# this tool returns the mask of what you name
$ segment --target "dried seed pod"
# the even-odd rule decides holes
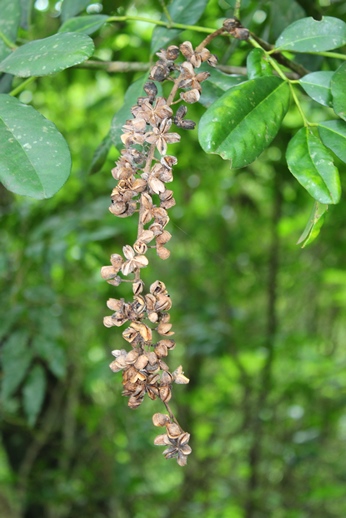
[[[152,337],[152,332],[150,328],[146,325],[142,323],[138,322],[132,322],[130,327],[138,332],[144,341],[145,342],[147,342],[151,341]]]
[[[115,278],[118,272],[118,269],[117,269],[112,266],[103,266],[101,269],[101,277],[105,280],[107,280]]]
[[[148,358],[149,363],[152,365],[156,365],[158,359],[156,354],[152,351],[151,352],[147,352],[146,355]]]
[[[164,311],[168,311],[170,310],[172,306],[172,302],[171,298],[167,295],[159,295],[157,298],[157,303],[156,301],[155,307],[156,311],[160,312]]]
[[[110,310],[114,311],[118,311],[122,309],[124,305],[124,301],[123,299],[119,299],[110,298],[107,302],[107,306]]]
[[[175,341],[171,339],[161,339],[157,344],[157,346],[162,345],[166,347],[167,349],[172,350],[175,348]]]
[[[171,45],[167,48],[166,53],[167,59],[174,61],[179,56],[180,52],[179,47],[178,47],[175,45]]]
[[[170,401],[172,395],[171,391],[171,387],[167,385],[166,385],[159,387],[159,396],[162,401],[165,402],[165,403]]]
[[[167,434],[170,439],[176,439],[181,435],[182,431],[180,427],[175,423],[167,423],[166,426]]]
[[[168,434],[161,434],[155,438],[154,443],[156,445],[167,445],[171,444],[168,436],[166,435]]]
[[[147,315],[150,322],[154,323],[158,322],[159,318],[158,313],[153,311],[152,312],[148,312],[148,315]]]
[[[234,33],[234,37],[240,40],[248,40],[250,36],[250,31],[247,29],[242,27],[240,28],[235,29]]]
[[[138,357],[138,358],[134,364],[135,368],[140,370],[145,369],[145,368],[147,365],[149,360],[148,359],[146,355],[142,354]]]
[[[175,156],[165,155],[166,156],[162,156],[160,160],[160,163],[169,169],[173,169],[171,168],[179,162]]]
[[[160,259],[164,260],[168,259],[170,255],[170,251],[164,247],[160,245],[159,244],[156,248],[157,254],[160,258]]]
[[[126,329],[125,329],[122,334],[123,338],[131,344],[135,342],[135,340],[138,336],[138,331],[130,327]]]
[[[218,61],[218,60],[217,56],[216,56],[212,54],[211,54],[208,59],[207,62],[210,66],[215,67],[217,65]]]
[[[146,181],[141,178],[137,178],[133,183],[132,186],[132,190],[136,193],[140,193],[145,191],[146,187]]]
[[[110,328],[116,325],[113,318],[111,316],[107,316],[103,318],[103,323],[105,327]]]
[[[121,277],[117,276],[113,279],[107,280],[107,283],[116,287],[120,285],[123,280]]]
[[[157,236],[156,241],[157,244],[160,245],[166,244],[171,238],[173,236],[166,230],[164,230],[161,235]]]
[[[159,358],[166,357],[168,354],[168,349],[165,345],[161,343],[161,344],[158,343],[155,348],[154,350],[156,354]]]
[[[135,396],[131,396],[128,402],[128,404],[129,408],[134,409],[138,408],[141,404],[143,401],[144,396],[139,398],[140,397]]]
[[[169,67],[162,64],[158,64],[152,68],[150,76],[150,79],[152,79],[155,81],[162,82],[166,79],[167,79],[170,74],[170,69]]]
[[[176,117],[177,119],[181,119],[184,118],[188,110],[186,106],[185,105],[181,105],[178,109],[176,113]]]
[[[166,414],[159,413],[155,413],[152,418],[152,419],[154,426],[156,426],[160,427],[165,426],[168,422],[169,424],[169,416]]]
[[[173,379],[172,374],[167,371],[165,371],[162,373],[161,380],[161,386],[166,385],[171,385],[173,381]]]
[[[194,51],[191,42],[187,41],[184,41],[180,46],[180,50],[185,58],[188,60],[194,55]]]
[[[159,294],[167,294],[167,290],[165,285],[162,281],[158,280],[156,281],[150,285],[150,293],[155,296]]]
[[[159,334],[165,336],[169,336],[174,334],[175,333],[171,331],[172,325],[173,324],[160,322],[157,328],[156,329]]]
[[[145,230],[139,234],[139,240],[145,243],[149,243],[154,237],[154,233],[150,230]]]
[[[195,128],[196,124],[194,121],[188,119],[186,120],[179,120],[173,119],[176,126],[182,129],[191,130],[192,130]]]
[[[137,281],[134,281],[133,283],[132,290],[134,295],[138,295],[143,292],[144,287],[144,283],[141,279]]]
[[[139,354],[139,351],[136,349],[132,349],[134,350],[129,351],[126,356],[125,359],[125,363],[128,365],[134,364],[138,358]]]
[[[237,28],[241,26],[241,25],[240,21],[236,18],[228,18],[230,19],[226,19],[223,23],[223,27],[227,32],[232,33]]]
[[[152,82],[147,82],[144,86],[143,88],[145,92],[148,96],[151,101],[153,101],[155,98],[158,92],[156,85]]]
[[[119,271],[123,262],[123,258],[118,254],[112,254],[110,258],[110,261],[113,267],[118,269],[118,271]]]
[[[180,97],[186,102],[190,104],[192,104],[196,102],[200,99],[200,93],[198,89],[193,89],[186,92],[180,93]]]
[[[138,240],[134,243],[133,247],[136,253],[139,254],[144,254],[146,253],[148,248],[146,244],[143,242],[139,240]]]

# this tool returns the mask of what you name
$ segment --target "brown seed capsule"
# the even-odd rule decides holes
[[[170,439],[176,439],[180,436],[182,431],[180,427],[175,423],[167,423],[166,426],[167,434]]]
[[[174,45],[170,45],[167,49],[166,52],[167,59],[174,61],[179,56],[180,52],[179,48],[178,47]]]
[[[123,258],[118,254],[112,254],[110,258],[110,261],[113,267],[118,269],[119,271],[123,262]]]
[[[134,295],[138,295],[143,292],[144,287],[144,283],[142,280],[138,280],[133,282],[133,288],[132,286],[133,293]]]
[[[122,299],[123,300],[111,298],[107,300],[107,306],[110,310],[114,311],[118,311],[122,309],[124,305],[124,300]]]
[[[161,343],[160,345],[159,342],[156,346],[154,352],[155,350],[156,355],[160,358],[165,357],[168,355],[168,351],[167,347],[163,344]]]
[[[170,255],[170,251],[164,247],[160,245],[159,244],[156,248],[157,254],[160,258],[160,259],[164,260],[168,259]]]
[[[242,27],[240,28],[235,29],[234,33],[234,37],[240,40],[248,40],[250,36],[250,33],[248,29]]]
[[[180,97],[186,102],[190,104],[192,104],[198,101],[200,97],[200,93],[197,89],[193,89],[186,92],[180,93]]]
[[[217,65],[218,61],[217,57],[215,55],[211,54],[207,61],[207,62],[210,66],[215,67]]]
[[[175,333],[171,331],[172,325],[173,324],[168,323],[164,323],[160,322],[157,328],[157,332],[161,335],[165,336],[169,336],[173,334]]]
[[[101,269],[101,277],[105,280],[107,280],[115,278],[118,272],[118,269],[117,269],[112,266],[103,266]]]
[[[169,424],[169,416],[165,414],[159,413],[155,413],[152,418],[152,419],[154,426],[158,426],[160,427],[165,426],[168,422]]]
[[[117,276],[113,279],[107,280],[107,283],[113,286],[117,286],[116,287],[120,285],[122,281],[121,277]]]
[[[154,443],[156,445],[160,445],[165,446],[171,444],[171,443],[167,435],[168,434],[161,434],[155,438]]]
[[[134,243],[133,247],[136,253],[139,254],[145,254],[147,251],[147,245],[143,242],[139,240],[138,240]]]
[[[164,402],[168,402],[171,398],[171,387],[168,385],[164,385],[159,388],[159,395],[160,399]]]
[[[154,100],[158,92],[156,85],[152,82],[147,82],[144,86],[143,88],[146,93],[150,99],[150,100]]]
[[[151,71],[151,76],[149,77],[155,81],[162,82],[168,77],[170,73],[170,69],[168,67],[161,64],[158,64],[153,67]]]
[[[236,18],[228,18],[230,19],[226,19],[223,23],[223,27],[227,32],[232,33],[237,28],[241,26],[240,21]]]

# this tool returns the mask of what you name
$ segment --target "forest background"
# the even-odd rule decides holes
[[[163,279],[171,292],[177,346],[169,358],[175,369],[181,363],[191,383],[175,387],[173,404],[183,425],[191,434],[192,453],[185,468],[163,458],[161,448],[154,446],[153,411],[162,411],[158,402],[145,401],[137,411],[130,410],[121,394],[121,375],[110,372],[111,351],[121,344],[121,332],[102,326],[106,301],[116,290],[100,279],[100,268],[136,233],[131,218],[118,220],[108,212],[109,195],[115,183],[110,173],[119,154],[108,133],[114,116],[123,106],[126,90],[149,69],[154,21],[160,19],[166,4],[158,0],[128,1],[105,0],[88,8],[89,15],[104,14],[125,19],[103,23],[92,35],[96,49],[90,60],[52,75],[37,78],[22,87],[23,79],[0,83],[2,93],[19,86],[18,98],[54,122],[69,144],[72,158],[72,175],[58,193],[44,201],[16,195],[0,186],[0,264],[1,286],[0,328],[2,369],[0,441],[0,515],[6,518],[131,518],[167,517],[240,518],[342,518],[346,517],[345,469],[346,409],[345,311],[346,307],[346,209],[343,202],[330,206],[320,236],[304,249],[297,243],[310,216],[313,200],[290,173],[284,157],[288,143],[302,124],[300,112],[292,102],[278,135],[257,160],[245,168],[231,170],[229,162],[201,150],[196,130],[185,132],[174,151],[178,158],[172,187],[177,204],[170,210],[171,256],[168,261],[152,258],[148,280]],[[242,0],[240,14],[243,25],[264,40],[273,44],[287,26],[300,18],[330,16],[346,21],[346,2],[301,0],[262,1]],[[23,15],[19,44],[55,34],[70,17],[83,14],[89,2],[57,2],[38,0],[34,3],[22,1]],[[230,71],[243,76],[251,44],[220,36],[208,47]],[[200,10],[196,26],[216,29],[235,12],[232,0],[209,0]],[[332,108],[316,103],[298,88],[299,100],[310,120],[318,122],[334,117]],[[294,59],[309,70],[335,70],[343,59],[301,54]],[[206,36],[191,28],[175,34],[174,45],[190,39],[196,46]],[[208,104],[207,93],[203,103],[189,106],[189,117],[198,123]],[[336,158],[344,188],[345,165]],[[119,62],[117,72],[111,69],[112,62]]]

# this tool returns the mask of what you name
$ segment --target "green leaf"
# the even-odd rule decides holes
[[[202,92],[199,101],[203,106],[208,107],[214,102],[222,96],[226,91],[235,86],[247,80],[247,77],[243,75],[234,75],[226,74],[217,69],[207,66],[203,63],[199,70],[204,71],[208,71],[210,74],[209,78],[202,83]]]
[[[272,75],[272,69],[270,65],[266,59],[266,55],[262,49],[255,48],[248,54],[247,59],[247,67],[248,75],[249,79],[253,79],[257,77],[261,77],[265,76]]]
[[[63,2],[61,10],[61,19],[64,21],[78,14],[87,8],[89,4],[93,3],[93,0],[63,0]]]
[[[271,2],[270,7],[270,12],[269,19],[267,25],[267,30],[269,30],[269,35],[266,37],[267,41],[272,41],[278,38],[282,31],[291,24],[295,21],[303,18],[306,14],[303,8],[298,4],[296,0],[280,0],[280,2]]]
[[[341,160],[346,163],[346,123],[342,121],[338,120],[334,120],[321,123],[318,126],[318,130],[323,143],[330,149],[332,150],[337,157]]]
[[[46,390],[46,378],[44,370],[41,365],[35,365],[30,372],[23,389],[23,407],[28,420],[29,425],[32,426],[35,424],[43,403]]]
[[[201,146],[206,152],[219,154],[222,158],[231,160],[231,167],[236,168],[244,167],[254,161],[271,142],[277,133],[289,106],[290,92],[288,84],[276,76],[257,78],[243,83],[230,89],[207,110],[200,120],[199,129],[199,138]]]
[[[109,151],[113,144],[110,132],[109,132],[97,148],[92,159],[92,161],[88,170],[88,174],[92,174],[96,173],[101,170],[107,158]]]
[[[85,34],[81,33],[60,33],[47,38],[30,42],[18,48],[9,55],[0,65],[0,71],[10,73],[19,77],[40,76],[44,76],[71,67],[84,61],[94,52],[94,44],[91,38]]]
[[[335,72],[331,80],[331,89],[333,100],[333,106],[335,113],[341,117],[342,119],[346,120],[346,63],[343,63]]]
[[[86,15],[88,16],[83,16],[71,18],[64,22],[59,29],[58,33],[71,32],[81,32],[89,35],[94,33],[105,24],[109,17],[106,15]]]
[[[226,4],[227,4],[233,8],[236,6],[237,0],[224,0]],[[241,8],[245,8],[249,6],[251,1],[252,0],[242,0],[241,4]]]
[[[9,398],[16,390],[24,378],[32,359],[32,353],[28,345],[29,335],[24,331],[17,331],[11,335],[2,347],[1,353],[2,375],[1,395],[3,399]]]
[[[0,179],[6,188],[14,193],[33,197],[39,199],[51,197],[63,186],[69,176],[71,165],[70,153],[66,142],[53,123],[49,121],[38,112],[30,106],[20,103],[17,99],[1,93],[0,98],[0,139],[1,143],[0,152]]]
[[[23,29],[28,30],[31,24],[31,17],[33,6],[33,1],[35,0],[20,0],[21,10],[21,20],[20,25]]]
[[[0,93],[8,93],[12,90],[13,76],[10,74],[0,74]]]
[[[317,52],[331,50],[342,46],[346,44],[346,23],[337,18],[325,16],[320,22],[311,17],[305,18],[298,20],[287,27],[278,38],[275,44],[276,49],[287,50],[298,52]]]
[[[314,241],[318,235],[323,224],[325,219],[326,212],[328,209],[328,205],[322,204],[316,201],[314,204],[313,208],[306,226],[304,230],[297,243],[298,244],[302,243],[302,248],[308,245]]]
[[[339,173],[333,162],[333,158],[330,152],[323,144],[320,139],[312,134],[309,129],[304,127],[299,130],[289,143],[286,154],[287,163],[291,172],[302,186],[306,189],[313,198],[323,204],[336,204],[340,200],[341,192]]]
[[[299,82],[307,94],[314,100],[320,104],[325,106],[332,107],[331,80],[334,72],[329,71],[319,71],[308,74],[299,80]]]
[[[39,335],[35,335],[32,346],[36,354],[39,358],[43,360],[47,363],[48,367],[54,375],[58,378],[63,378],[66,373],[66,356],[64,351],[57,341],[50,337],[49,338],[41,334],[37,334]]]
[[[10,41],[15,42],[21,18],[20,0],[0,0],[0,32],[4,34]],[[11,53],[11,49],[5,44],[2,38],[0,38],[0,61],[2,61],[7,55]]]
[[[195,25],[203,13],[208,2],[208,0],[174,0],[168,7],[169,14],[173,22],[188,25]],[[169,42],[176,38],[178,34],[183,31],[176,29],[169,29],[168,28],[156,26],[153,32],[151,44],[151,54],[167,46]],[[167,18],[164,14],[161,19],[167,22]]]

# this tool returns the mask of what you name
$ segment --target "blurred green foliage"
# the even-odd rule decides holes
[[[88,174],[95,150],[109,132],[113,116],[121,108],[127,88],[144,73],[134,72],[111,74],[101,70],[73,68],[56,75],[39,78],[20,94],[20,100],[33,106],[56,124],[70,146],[73,163],[72,175],[61,191],[49,200],[38,201],[13,195],[0,187],[0,265],[1,287],[0,324],[2,370],[12,373],[1,386],[0,515],[6,518],[195,518],[343,518],[346,514],[344,446],[346,438],[346,368],[345,351],[346,276],[345,269],[346,238],[344,202],[329,209],[320,238],[304,250],[295,245],[313,208],[311,199],[289,172],[283,156],[288,143],[301,124],[299,112],[292,107],[272,145],[247,169],[230,170],[228,163],[213,155],[207,156],[198,145],[196,131],[183,133],[173,187],[177,204],[171,211],[171,256],[167,263],[154,258],[146,276],[147,283],[163,278],[172,296],[177,345],[169,363],[182,364],[191,384],[175,388],[174,401],[183,426],[191,432],[193,452],[185,469],[165,459],[153,444],[152,412],[162,410],[158,402],[146,401],[137,411],[130,411],[121,395],[121,375],[109,371],[110,351],[121,344],[121,331],[102,327],[106,298],[122,296],[123,287],[113,288],[100,280],[99,269],[136,233],[133,220],[115,220],[106,207],[114,181],[109,172],[119,152],[112,147],[100,172]],[[346,19],[345,2],[243,0],[242,23],[263,38],[273,43],[285,26],[300,17],[321,14]],[[153,25],[138,21],[107,24],[94,35],[98,59],[148,63]],[[57,31],[61,22],[55,4],[36,1],[28,39],[49,36]],[[131,14],[159,19],[162,1],[103,1],[103,13],[113,15]],[[212,50],[224,64],[245,66],[245,45],[221,38],[213,42]],[[198,26],[218,27],[223,18],[232,15],[234,1],[210,0]],[[321,121],[330,116],[331,110],[309,100],[302,91],[301,101],[311,120]],[[176,43],[189,39],[196,45],[204,36],[187,30],[176,36]],[[198,121],[206,109],[193,105],[188,116]],[[321,60],[310,56],[309,71],[320,70]],[[341,179],[345,190],[345,167],[340,163]]]

